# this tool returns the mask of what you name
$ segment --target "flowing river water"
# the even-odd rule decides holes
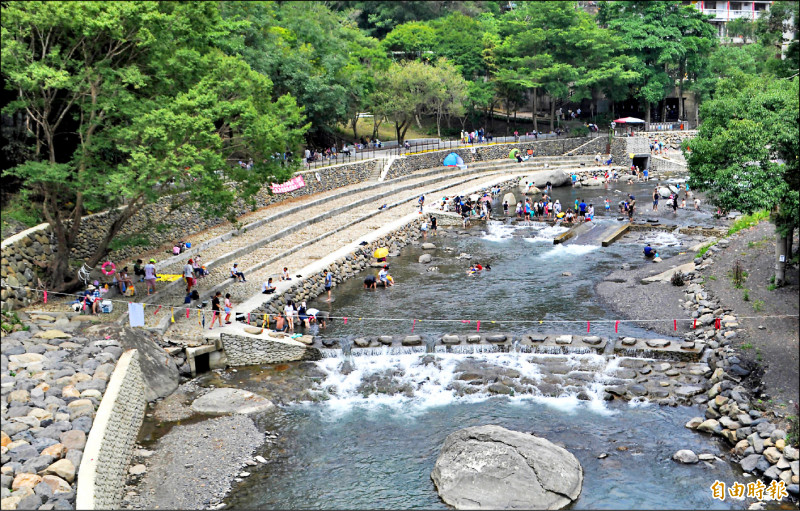
[[[602,401],[603,388],[621,368],[621,359],[594,354],[549,355],[517,353],[413,353],[387,350],[367,356],[345,357],[339,350],[321,361],[250,367],[204,374],[195,379],[200,386],[231,386],[251,390],[278,403],[278,410],[254,417],[259,429],[275,434],[258,451],[269,463],[251,469],[252,475],[235,485],[224,502],[229,508],[293,509],[445,509],[429,476],[447,434],[467,426],[493,424],[542,436],[566,448],[576,456],[584,468],[583,489],[574,509],[741,509],[742,502],[712,500],[710,486],[716,479],[729,484],[743,478],[738,466],[721,459],[682,466],[670,458],[680,448],[726,457],[725,448],[714,439],[683,427],[690,418],[703,414],[699,408],[659,406],[645,401]],[[346,346],[358,336],[406,335],[412,332],[431,338],[446,333],[474,333],[481,319],[481,332],[538,332],[586,335],[586,320],[620,320],[595,294],[594,285],[606,275],[626,263],[634,268],[648,263],[640,256],[643,241],[655,243],[665,258],[684,251],[697,240],[662,231],[645,232],[606,248],[577,241],[553,246],[553,237],[567,229],[543,224],[514,225],[495,220],[458,235],[457,230],[427,240],[438,245],[432,252],[410,245],[389,262],[397,286],[365,292],[362,281],[372,268],[334,288],[334,301],[314,300],[308,303],[335,316],[348,316],[348,323],[336,319],[318,335]],[[473,389],[458,378],[465,371],[509,375],[540,390],[499,395]],[[568,205],[577,195],[595,198],[596,230],[617,224],[616,215],[603,215],[600,198],[608,191],[557,189],[555,196]],[[556,366],[590,376],[578,383],[552,377]],[[628,323],[620,327],[619,335],[657,337],[645,328]],[[592,324],[591,333],[604,336],[615,335],[613,322]],[[472,277],[464,272],[474,260],[493,268]],[[709,224],[709,216],[692,212],[688,222]],[[431,264],[419,264],[416,259],[425,251],[433,256]],[[541,391],[547,381],[559,391]],[[645,193],[645,185],[634,185],[636,193]],[[452,324],[431,320],[457,318]],[[471,259],[459,259],[459,254],[470,254]]]

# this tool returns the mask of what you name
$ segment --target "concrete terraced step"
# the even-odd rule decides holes
[[[228,278],[224,283],[226,292],[231,292],[235,311],[238,305],[254,296],[260,296],[260,286],[267,276],[273,275],[285,266],[289,266],[293,275],[302,268],[314,262],[322,255],[331,253],[345,245],[353,242],[393,220],[408,214],[406,209],[396,207],[380,213],[370,213],[364,218],[355,219],[350,225],[343,226],[344,233],[335,237],[325,232],[311,243],[301,248],[296,246],[292,252],[297,255],[286,254],[272,262],[265,264],[259,269],[248,276],[248,282],[235,284]],[[463,192],[467,187],[471,190],[478,190],[512,177],[498,171],[489,176],[483,174],[465,182],[461,181],[455,184],[438,186],[436,190],[425,190],[424,193],[442,192],[448,195],[459,193],[474,193],[469,191]],[[187,320],[183,314],[170,331],[170,335],[197,335],[199,331],[196,313]],[[399,200],[398,204],[412,202],[419,194],[414,192],[405,200]],[[164,318],[159,326],[165,329],[169,324],[169,318]],[[278,282],[279,293],[282,287]],[[297,252],[305,248],[301,253]]]

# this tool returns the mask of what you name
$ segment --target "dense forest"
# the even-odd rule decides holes
[[[741,35],[745,45],[718,39],[712,26],[696,8],[677,1],[558,2],[442,1],[413,2],[365,1],[288,2],[2,2],[3,155],[3,217],[29,225],[45,220],[53,226],[60,252],[47,272],[55,282],[73,283],[66,255],[75,241],[81,215],[126,204],[89,264],[94,265],[106,255],[113,237],[137,209],[167,193],[200,205],[207,214],[223,215],[233,200],[250,196],[265,182],[286,180],[295,170],[275,154],[299,154],[303,147],[324,147],[366,136],[376,138],[390,126],[389,138],[403,142],[409,130],[443,138],[492,123],[497,111],[516,120],[517,112],[528,111],[533,130],[550,131],[557,122],[556,109],[583,108],[584,118],[604,127],[614,115],[637,114],[649,121],[664,118],[664,98],[691,90],[701,104],[731,90],[719,84],[798,76],[797,2],[778,2],[759,19],[730,22],[728,32]],[[229,163],[238,158],[255,162],[252,171]],[[688,117],[679,101],[677,119]],[[794,30],[794,41],[784,41],[786,31]],[[601,100],[608,111],[598,115]]]

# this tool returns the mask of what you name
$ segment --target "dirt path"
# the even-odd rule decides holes
[[[792,413],[789,401],[798,402],[800,382],[798,367],[800,356],[798,329],[798,318],[775,319],[764,316],[798,314],[800,303],[797,266],[787,267],[786,274],[788,285],[778,289],[770,290],[770,279],[774,273],[775,242],[774,225],[764,220],[755,227],[741,231],[729,238],[729,247],[716,253],[713,257],[715,261],[703,274],[706,278],[705,287],[727,307],[731,308],[737,316],[756,316],[764,319],[740,320],[744,332],[734,343],[744,356],[760,362],[765,369],[764,380],[768,397],[764,405],[781,415]],[[734,287],[730,272],[738,259],[748,274],[741,289]],[[792,246],[798,247],[797,236]]]

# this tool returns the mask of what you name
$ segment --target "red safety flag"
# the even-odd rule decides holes
[[[348,318],[346,317],[343,318],[344,325],[348,324],[347,323]]]
[[[674,329],[676,332],[678,328],[677,327],[677,321],[675,318],[674,323]]]
[[[476,331],[479,332],[480,328],[480,320],[478,320],[477,323],[477,327]]]
[[[615,323],[615,333],[618,333],[618,329],[619,321],[618,319]]]
[[[591,322],[587,321],[587,333],[590,332],[590,323]]]
[[[467,324],[471,323],[471,320],[461,320],[462,323]]]
[[[250,313],[248,313],[247,316],[247,321],[248,325],[251,324],[251,320]]]
[[[161,310],[162,306],[163,305],[159,305],[155,312],[154,311],[154,315],[155,315]]]
[[[720,318],[716,318],[715,321],[715,329],[720,329],[721,327],[721,320]]]
[[[413,319],[412,323],[411,332],[413,333],[415,327],[416,319]]]
[[[186,318],[189,319],[190,317],[190,310],[188,307],[186,310]]]
[[[697,319],[695,318],[693,322],[693,324],[692,328],[695,329],[696,329]]]
[[[48,295],[47,291],[45,289],[43,292],[43,299],[45,304],[47,303]]]

